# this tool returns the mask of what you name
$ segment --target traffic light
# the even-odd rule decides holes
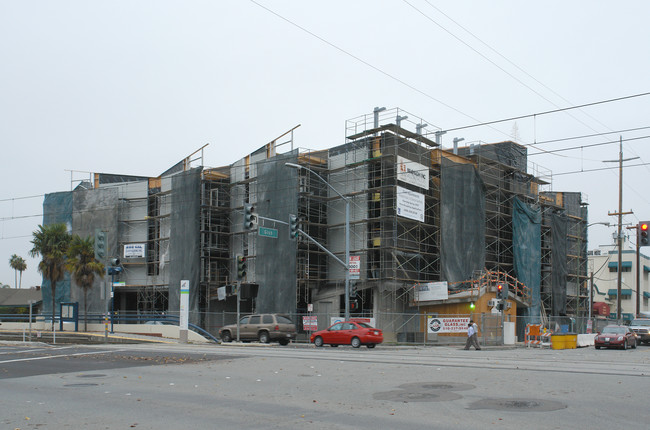
[[[358,309],[358,301],[356,300],[351,300],[350,303],[350,311],[357,311]]]
[[[107,269],[107,273],[110,275],[119,275],[123,270],[121,266],[120,267],[120,262],[119,258],[112,257],[109,261],[109,266]]]
[[[469,306],[471,310],[474,310],[475,308],[475,303],[472,301]]]
[[[253,230],[257,224],[257,216],[255,213],[255,207],[251,204],[244,204],[244,230]]]
[[[499,301],[501,302],[497,303],[496,308],[498,311],[502,311],[504,309],[504,305],[503,301]]]
[[[236,257],[237,275],[237,279],[240,280],[246,277],[247,272],[246,271],[247,267],[246,262],[246,257],[245,257],[241,255],[237,255]]]
[[[98,260],[103,260],[106,256],[106,240],[107,242],[106,232],[99,230],[95,230],[95,243],[94,241],[95,258]]]
[[[646,246],[650,245],[650,240],[649,236],[648,227],[650,225],[650,221],[641,221],[643,222],[639,222],[637,231],[638,231],[639,238],[638,242],[640,247],[641,246]]]
[[[502,284],[498,284],[497,287],[496,297],[499,299],[504,299],[504,287]]]
[[[351,298],[355,298],[357,294],[357,287],[356,282],[350,282],[349,289],[349,297]]]
[[[298,236],[298,218],[296,215],[290,214],[289,217],[289,239],[291,240],[295,240]]]

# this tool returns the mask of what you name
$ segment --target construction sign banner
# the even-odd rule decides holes
[[[428,333],[466,333],[470,319],[469,317],[451,318],[443,318],[428,316]]]
[[[425,218],[425,198],[424,194],[418,193],[399,186],[397,186],[396,203],[396,209],[397,215],[418,221],[424,222]]]
[[[303,316],[303,329],[309,331],[314,331],[318,330],[317,323],[317,316]]]
[[[415,286],[415,296],[414,298],[416,302],[432,301],[439,300],[448,300],[448,285],[447,281],[442,281],[440,282],[431,282],[424,284],[420,284]]]
[[[428,167],[405,158],[398,155],[397,160],[397,180],[414,185],[427,190],[429,189],[429,169]]]

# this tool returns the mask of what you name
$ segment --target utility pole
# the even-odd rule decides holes
[[[635,317],[639,316],[640,312],[640,291],[641,287],[640,276],[640,243],[639,236],[637,233],[636,254],[636,300]]]
[[[619,160],[608,160],[604,162],[619,162],[619,198],[618,213],[607,213],[611,216],[618,215],[617,242],[618,253],[617,274],[617,322],[621,324],[621,297],[622,275],[622,246],[623,242],[622,223],[622,216],[626,214],[632,214],[632,211],[626,212],[622,212],[622,205],[623,199],[622,195],[623,173],[623,162],[640,158],[638,157],[623,159],[622,140],[622,136],[619,137]]]
[[[589,303],[588,318],[590,321],[592,317],[593,299],[593,282],[594,276],[593,269],[590,275],[589,298]]]

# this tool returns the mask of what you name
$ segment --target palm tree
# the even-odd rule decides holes
[[[73,235],[67,254],[67,259],[66,268],[71,274],[77,286],[83,290],[84,296],[84,331],[87,331],[87,291],[92,288],[96,275],[104,276],[104,265],[95,259],[94,243],[94,239],[89,236],[84,239],[77,235]]]
[[[15,278],[15,288],[21,288],[22,284],[22,272],[26,270],[27,266],[25,260],[21,257],[14,254],[10,258],[9,263],[11,268],[15,270],[16,277],[19,271],[20,273],[20,283]]]
[[[54,331],[56,308],[56,283],[64,279],[65,270],[66,254],[71,240],[71,236],[68,232],[65,224],[59,223],[44,226],[39,224],[39,230],[33,232],[32,248],[29,252],[32,257],[36,257],[40,255],[42,259],[38,266],[38,270],[43,276],[43,277],[51,282],[52,304],[52,331]]]

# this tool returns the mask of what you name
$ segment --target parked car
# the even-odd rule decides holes
[[[350,345],[355,348],[359,348],[363,343],[369,348],[373,348],[378,344],[383,343],[383,334],[381,330],[374,328],[366,323],[358,321],[345,321],[336,323],[324,330],[315,332],[311,335],[310,340],[317,347],[322,347],[325,343],[332,346],[345,345]]]
[[[603,328],[603,330],[595,336],[594,345],[596,349],[600,349],[602,347],[608,347],[606,348],[614,347],[626,349],[629,347],[636,348],[636,335],[628,326],[610,325]]]
[[[636,334],[638,343],[643,343],[650,344],[650,318],[638,318],[633,320],[630,324],[630,329]]]
[[[241,317],[239,324],[239,339],[243,341],[250,341],[257,340],[262,343],[268,343],[272,341],[277,341],[282,345],[286,345],[293,339],[295,339],[297,331],[295,324],[287,316],[276,314],[257,314],[248,316]],[[232,324],[223,327],[218,331],[222,342],[230,342],[237,337],[237,324]]]

